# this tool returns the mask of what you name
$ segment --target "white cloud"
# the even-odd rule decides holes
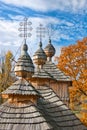
[[[3,42],[3,45],[6,40],[8,42],[10,39],[11,41],[17,37],[17,30],[16,30],[18,25],[17,22],[6,21],[4,20],[0,20],[0,40],[4,41]]]
[[[19,35],[18,27],[19,29],[19,22],[23,20],[23,17],[21,16],[17,16],[12,18],[12,16],[10,17],[15,20],[11,21],[9,21],[2,19],[4,20],[0,20],[0,49],[2,49],[2,50],[6,48],[9,49],[10,49],[14,52],[14,56],[16,54],[17,50],[19,47],[23,42],[23,38],[21,38],[17,35]],[[48,24],[48,23],[52,23],[55,24],[60,23],[60,20],[56,19],[57,18],[47,17],[49,18],[45,17],[43,18],[35,17],[30,17],[29,19],[32,23],[32,25],[33,29],[31,33],[32,33],[32,37],[31,38],[27,40],[27,43],[29,47],[29,52],[31,56],[32,56],[38,47],[39,42],[39,38],[36,37],[36,27],[38,27],[39,23],[43,24],[44,26]],[[45,37],[47,38],[43,38],[43,48],[47,45],[48,41],[48,36]],[[62,37],[63,37],[61,33],[60,35],[59,33],[57,34],[61,37],[59,37],[56,35],[55,34],[54,39],[58,40],[57,41]],[[16,20],[20,19],[19,20],[19,21]],[[57,52],[58,54],[58,51]]]
[[[13,4],[17,6],[28,7],[35,10],[45,11],[52,10],[59,10],[57,9],[65,11],[68,10],[74,11],[74,12],[80,9],[80,10],[84,9],[83,10],[87,8],[87,3],[86,5],[87,1],[85,0],[54,0],[56,1],[52,0],[34,0],[36,1],[32,0],[21,0],[23,1],[19,0],[1,0],[1,1],[6,3],[9,4]]]

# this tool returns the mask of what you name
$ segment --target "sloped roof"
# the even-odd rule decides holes
[[[20,70],[24,71],[22,70],[29,72],[27,71],[31,72],[29,71],[33,72],[34,71],[34,67],[31,59],[30,56],[28,56],[22,55],[24,56],[20,56],[15,66],[15,70],[13,71],[22,71]]]
[[[47,62],[43,65],[43,69],[52,75],[56,80],[61,81],[71,81],[70,77],[65,75],[62,71],[58,69],[54,63],[51,62],[53,61],[45,61]]]
[[[24,43],[21,50],[21,54],[19,58],[18,57],[18,61],[16,62],[14,71],[16,72],[17,71],[24,71],[32,73],[34,72],[34,66],[30,56],[29,55],[27,51],[28,49],[28,47],[26,43]]]
[[[2,94],[14,94],[27,95],[39,95],[39,93],[29,82],[24,79],[20,79],[14,83],[8,88],[4,91],[3,90]]]
[[[36,68],[33,76],[31,77],[34,78],[41,78],[50,79],[54,79],[53,76],[42,68]]]
[[[40,93],[42,96],[43,98],[44,96],[44,100],[39,99],[38,101],[38,105],[39,109],[51,119],[55,121],[58,126],[61,126],[59,127],[63,130],[87,130],[87,129],[80,121],[72,112],[60,99],[52,89],[46,86],[42,87],[44,86],[40,86],[41,89],[38,89]]]
[[[40,42],[39,48],[35,53],[33,56],[33,62],[38,65],[43,65],[45,62],[47,58],[45,53],[43,49],[42,48],[42,42]]]
[[[40,111],[38,109],[34,104],[29,102],[29,104],[22,104],[21,106],[17,106],[14,104],[9,104],[7,101],[6,103],[1,105],[0,108],[0,130],[57,130],[51,126],[49,122],[50,122],[50,119],[48,119],[48,120],[44,118]]]
[[[44,49],[45,53],[46,53],[47,57],[51,57],[54,56],[55,52],[56,52],[54,47],[51,43],[51,39],[49,39],[49,43],[48,44]]]
[[[40,48],[35,52],[34,56],[37,56],[35,57],[39,59],[42,58],[45,60],[46,60],[46,55],[42,48]],[[33,59],[34,59],[34,58],[33,57]]]

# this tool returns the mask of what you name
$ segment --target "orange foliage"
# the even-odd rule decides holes
[[[57,57],[58,63],[58,68],[59,68],[72,78],[72,79],[74,82],[75,87],[81,87],[83,89],[84,87],[84,90],[86,86],[87,89],[87,38],[85,38],[81,41],[78,41],[76,44],[68,46],[69,47],[64,47],[62,48],[60,57]],[[84,86],[85,84],[85,87]]]
[[[87,38],[85,38],[81,41],[78,41],[77,44],[71,45],[67,47],[64,47],[62,48],[60,57],[58,57],[58,67],[67,74],[72,77],[73,80],[78,80],[80,76],[86,68],[87,66],[87,53],[86,55],[87,51],[87,47],[86,42],[87,44]]]
[[[77,104],[80,104],[80,99],[82,94],[86,95],[87,97],[87,38],[85,38],[81,41],[77,41],[77,43],[73,45],[67,46],[69,47],[64,47],[62,48],[60,57],[56,57],[57,61],[58,61],[58,65],[57,65],[59,69],[60,69],[72,78],[73,83],[73,87],[71,88],[70,89],[70,100],[72,104],[75,104],[77,101]],[[74,108],[73,106],[72,108]]]

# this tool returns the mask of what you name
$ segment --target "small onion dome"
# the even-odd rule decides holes
[[[40,41],[39,48],[35,53],[33,57],[33,59],[34,63],[38,65],[42,65],[45,64],[47,58],[45,53],[43,49],[42,48],[42,43]]]
[[[34,72],[34,66],[32,61],[27,51],[28,49],[28,47],[26,43],[24,43],[21,50],[21,54],[19,58],[18,59],[17,64],[16,62],[15,69],[14,70],[16,75],[20,77],[31,77]]]
[[[49,43],[48,44],[45,48],[44,51],[46,54],[46,56],[50,58],[54,56],[55,54],[55,49],[51,43],[51,39],[49,39]]]

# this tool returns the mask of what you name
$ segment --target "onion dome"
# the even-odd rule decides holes
[[[43,49],[42,48],[42,42],[40,42],[39,47],[39,48],[35,53],[33,57],[33,59],[34,63],[38,65],[42,65],[45,64],[46,60],[46,55]]]
[[[28,51],[28,47],[26,43],[24,43],[21,49],[21,53],[20,57],[19,57],[17,62],[15,66],[15,69],[14,70],[16,75],[20,77],[31,77],[34,72],[34,66],[32,61],[27,51]]]
[[[47,46],[45,47],[44,51],[44,53],[45,51],[47,58],[48,56],[50,61],[51,59],[55,54],[55,49],[51,43],[51,39],[49,39],[49,42]]]

